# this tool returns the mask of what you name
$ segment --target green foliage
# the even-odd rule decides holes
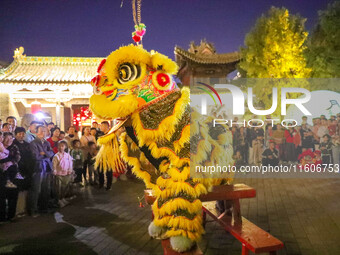
[[[272,7],[269,11],[258,19],[255,25],[246,36],[245,41],[245,47],[241,48],[241,59],[238,68],[243,77],[250,78],[308,78],[312,69],[306,68],[306,60],[304,54],[306,47],[305,43],[308,35],[304,27],[305,20],[297,15],[290,15],[288,10],[284,8],[278,8]],[[283,82],[275,83],[262,81],[253,88],[255,94],[259,105],[267,109],[271,107],[272,103],[272,87],[287,87],[287,83]],[[299,87],[309,88],[308,83],[304,82]],[[292,98],[299,96],[297,95],[291,95]],[[278,110],[275,114],[279,114]]]
[[[245,47],[241,49],[241,61],[238,67],[245,72],[247,78],[305,78],[309,77],[310,71],[306,66],[306,61],[302,52],[307,48],[304,44],[308,34],[304,28],[305,19],[295,15],[289,15],[288,9],[282,8],[278,8],[272,7],[267,14],[260,17],[251,31],[246,35],[245,42]]]
[[[319,11],[319,16],[318,23],[315,28],[312,34],[309,44],[309,48],[307,52],[307,56],[308,64],[312,69],[312,77],[317,78],[333,78],[340,77],[340,1],[334,1],[333,3],[328,5],[327,9],[323,11]]]

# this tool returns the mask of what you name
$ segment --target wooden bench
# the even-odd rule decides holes
[[[242,220],[241,216],[239,199],[246,198],[252,198],[256,196],[256,190],[249,186],[244,184],[235,184],[233,185],[224,185],[214,186],[211,191],[206,194],[200,196],[199,198],[202,202],[219,200],[230,201],[233,209],[232,215],[234,220],[239,222]],[[146,204],[152,205],[156,198],[153,194],[153,190],[144,190],[144,196]],[[203,211],[203,219],[205,224],[206,215]]]
[[[248,198],[252,198],[256,196],[256,190],[249,186],[244,184],[236,184],[232,185],[224,185],[214,186],[211,191],[204,195],[200,195],[200,200],[203,202],[220,200],[224,201],[226,211],[219,216],[222,217],[227,213],[227,203],[230,203],[232,207],[232,217],[234,221],[238,222],[242,221],[240,205],[239,199]],[[203,224],[205,227],[206,219],[206,214],[203,209]]]
[[[202,202],[220,200],[231,200],[245,198],[251,198],[256,196],[256,190],[253,188],[247,185],[243,184],[235,184],[233,185],[224,185],[214,186],[211,191],[206,194],[200,196],[199,198]]]
[[[214,202],[203,202],[203,211],[206,213],[221,225],[226,230],[230,233],[242,243],[242,255],[249,255],[249,250],[256,254],[260,253],[269,252],[270,255],[274,255],[278,249],[283,248],[283,243],[279,240],[260,228],[243,217],[241,222],[237,222],[233,221],[232,217],[225,215],[222,217],[220,217],[220,212],[217,210]]]
[[[208,193],[199,197],[203,205],[202,209],[203,219],[203,224],[205,227],[206,221],[206,216],[207,214],[222,225],[223,228],[230,233],[242,243],[242,255],[248,255],[250,250],[256,254],[259,253],[268,252],[272,255],[274,255],[278,249],[283,248],[283,243],[243,217],[241,216],[241,212],[239,199],[248,198],[252,198],[256,196],[256,190],[244,184],[235,184],[233,185],[224,185],[216,186]],[[232,205],[231,215],[229,217],[226,211],[222,214],[216,209],[215,200],[221,200],[225,201],[225,209],[228,202]],[[146,203],[151,205],[156,199],[151,190],[145,190],[144,194]],[[164,241],[162,244],[164,250],[164,254],[181,254],[170,250],[172,250],[169,244]]]

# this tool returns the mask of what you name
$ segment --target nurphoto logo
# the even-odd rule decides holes
[[[231,84],[216,84],[213,86],[198,81],[197,83],[206,87],[207,88],[196,87],[199,89],[207,93],[212,98],[216,106],[217,104],[212,94],[208,89],[209,89],[216,95],[223,107],[223,103],[219,94],[215,89],[223,90],[223,93],[230,92],[232,96],[232,111],[233,115],[245,115],[245,95],[239,87]],[[303,104],[308,103],[311,98],[311,94],[309,90],[303,88],[289,87],[287,88],[281,88],[281,115],[285,116],[287,113],[287,105],[295,105],[304,115],[308,116],[312,115],[308,109]],[[252,127],[260,127],[266,124],[264,122],[269,122],[273,126],[280,122],[283,127],[291,127],[296,126],[298,122],[293,119],[284,119],[281,121],[278,119],[267,119],[263,120],[259,119],[253,119],[234,122],[231,118],[230,120],[224,119],[214,119],[213,126],[220,124],[228,124],[232,127],[234,125],[240,125]],[[247,103],[249,111],[254,115],[265,116],[274,113],[277,109],[279,100],[278,99],[278,88],[274,87],[272,89],[272,106],[268,109],[256,109],[254,106],[254,95],[252,87],[248,87],[247,94]],[[207,99],[204,94],[201,98],[201,115],[207,115],[208,109]],[[299,93],[303,95],[298,98],[291,99],[286,96],[290,93]]]

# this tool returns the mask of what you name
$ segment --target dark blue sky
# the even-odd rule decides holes
[[[133,27],[131,0],[124,0],[123,8],[120,8],[120,0],[0,0],[0,60],[11,62],[14,49],[23,45],[28,56],[65,56],[104,57],[121,45],[132,43],[131,34]],[[245,35],[254,24],[257,18],[272,6],[286,7],[294,14],[298,13],[307,18],[306,26],[308,30],[312,29],[316,23],[318,10],[325,9],[330,0],[199,0],[142,0],[142,21],[147,27],[147,32],[143,39],[144,47],[149,50],[154,49],[173,58],[173,50],[175,45],[187,48],[191,40],[198,42],[203,38],[215,43],[218,52],[222,53],[238,50],[243,44]]]

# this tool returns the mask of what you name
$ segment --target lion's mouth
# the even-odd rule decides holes
[[[106,97],[106,98],[112,101],[116,98],[117,94],[117,89],[115,89],[113,90],[104,91],[102,92]]]
[[[128,90],[124,89],[114,89],[116,90],[111,90],[103,92],[103,93],[106,97],[109,100],[113,101],[120,97],[120,96],[127,95],[129,94]]]
[[[112,90],[103,92],[105,95],[105,96],[109,97],[110,96],[114,93],[115,90]]]

